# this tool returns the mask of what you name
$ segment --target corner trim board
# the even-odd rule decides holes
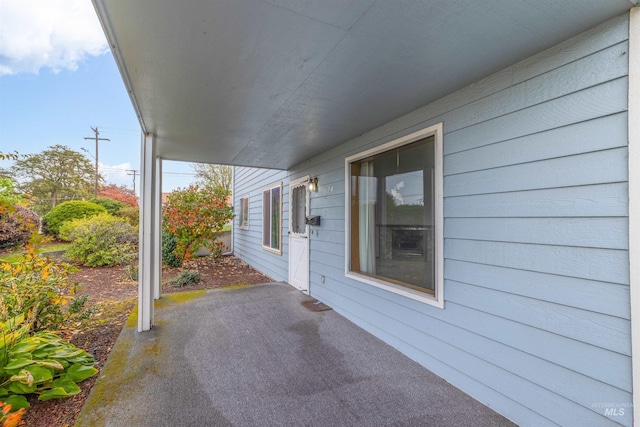
[[[640,119],[640,67],[640,9],[636,7],[631,9],[629,13],[629,74],[628,103],[628,176],[629,211],[629,251],[631,322],[632,366],[633,392],[633,424],[640,427]]]

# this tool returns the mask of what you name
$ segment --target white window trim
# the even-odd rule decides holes
[[[629,221],[629,252],[631,319],[632,368],[633,390],[633,425],[640,425],[640,371],[640,266],[638,262],[640,258],[640,198],[639,194],[640,188],[640,123],[637,118],[640,113],[640,8],[636,7],[630,9],[629,35],[628,108],[628,169]]]
[[[239,218],[239,224],[238,229],[248,230],[250,225],[249,220],[249,209],[250,197],[248,194],[239,197],[240,214],[238,220]],[[243,225],[241,221],[242,219],[242,202],[243,198],[247,200],[247,210],[246,221],[246,225]]]
[[[263,188],[262,188],[261,192],[262,208],[262,219],[261,244],[263,249],[269,252],[277,254],[282,256],[283,248],[282,234],[283,214],[282,210],[283,206],[283,186],[282,182],[279,182]],[[276,187],[280,187],[280,215],[278,227],[279,227],[279,249],[275,249],[264,245],[264,208],[265,210],[264,201],[264,192],[269,191]]]
[[[440,123],[348,157],[345,160],[345,277],[359,281],[396,294],[440,308],[444,308],[444,260],[443,225],[444,221],[443,210],[443,124]],[[366,276],[349,270],[351,249],[351,227],[350,172],[350,163],[426,138],[430,136],[434,137],[435,146],[434,193],[435,204],[434,208],[435,222],[434,232],[435,246],[435,297],[416,290],[382,280]]]

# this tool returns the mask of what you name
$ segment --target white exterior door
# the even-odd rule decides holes
[[[289,229],[289,283],[296,288],[306,293],[310,292],[309,291],[309,226],[305,222],[306,218],[309,214],[309,194],[307,188],[309,178],[305,177],[291,182],[289,192],[290,196]]]

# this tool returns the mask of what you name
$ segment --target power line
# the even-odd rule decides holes
[[[98,166],[99,162],[98,161],[99,156],[98,153],[98,145],[99,141],[110,141],[110,139],[104,138],[99,138],[99,134],[98,127],[94,128],[90,128],[95,132],[95,137],[84,137],[85,140],[91,139],[95,139],[95,153],[96,151],[95,160],[95,178],[94,197],[98,198],[97,197],[98,191],[98,181],[99,177]]]
[[[131,169],[127,169],[108,166],[102,166],[102,170],[105,171],[115,173],[125,173],[129,174],[128,172],[132,171]],[[195,173],[179,172],[163,171],[162,174],[164,175],[187,176],[198,176]],[[134,171],[139,174],[139,173],[138,169]]]
[[[133,191],[135,194],[135,188],[136,176],[138,172],[137,170],[129,170],[127,174],[133,176]]]

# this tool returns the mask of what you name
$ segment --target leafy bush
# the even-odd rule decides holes
[[[175,250],[177,245],[177,240],[176,236],[166,231],[162,231],[162,260],[163,264],[173,268],[182,267],[182,259],[175,254]]]
[[[119,210],[116,215],[118,217],[124,218],[130,225],[138,227],[139,221],[140,211],[138,207],[127,207]]]
[[[58,237],[60,228],[64,222],[71,221],[75,219],[79,219],[88,217],[107,212],[104,207],[87,201],[71,201],[62,203],[54,208],[43,217],[43,228],[46,233],[51,234]]]
[[[11,405],[13,411],[30,407],[25,395],[34,393],[39,395],[38,399],[42,401],[75,395],[81,391],[77,383],[98,373],[94,366],[94,358],[86,352],[61,339],[58,335],[48,332],[38,332],[30,334],[31,326],[22,314],[6,321],[0,323],[1,334],[0,339],[0,400]]]
[[[71,265],[39,256],[32,246],[29,251],[20,260],[13,263],[0,263],[0,322],[4,322],[17,316],[23,315],[31,318],[30,326],[34,331],[45,330],[59,330],[66,320],[73,320],[84,315],[83,307],[76,307],[75,313],[69,311],[68,304],[75,300],[74,296],[76,285],[68,276],[77,270]]]
[[[30,237],[33,232],[37,231],[39,223],[39,219],[36,213],[20,205],[5,205],[0,207],[0,249],[9,248],[17,248],[23,246],[28,242]]]
[[[228,191],[221,187],[213,187],[207,186],[201,189],[195,185],[183,190],[176,190],[169,194],[163,214],[163,224],[165,230],[176,236],[177,242],[174,252],[181,260],[191,258],[200,247],[215,249],[216,232],[221,231],[226,223],[233,219],[233,207],[227,203]]]
[[[22,246],[28,241],[31,234],[38,229],[39,222],[39,217],[32,211],[27,208],[28,202],[26,197],[16,192],[13,180],[6,178],[0,178],[0,249],[9,248],[17,248]]]
[[[29,404],[24,395],[34,393],[39,394],[39,400],[70,396],[80,391],[76,383],[95,374],[94,359],[84,351],[78,349],[55,334],[43,330],[59,330],[65,322],[78,320],[86,317],[85,303],[86,297],[75,299],[71,294],[75,293],[75,284],[70,279],[69,274],[76,270],[70,265],[39,256],[32,244],[27,254],[15,263],[0,263],[0,401],[10,406],[12,411],[28,408]],[[36,242],[38,236],[34,234],[33,241]]]
[[[127,206],[127,205],[119,201],[108,198],[93,198],[88,201],[90,202],[102,206],[106,209],[108,213],[112,215],[116,215],[119,211]]]
[[[179,287],[190,286],[194,285],[198,283],[202,280],[202,276],[199,271],[195,270],[184,270],[174,279],[168,282],[175,287]]]
[[[86,218],[65,222],[60,229],[60,239],[73,242],[65,255],[70,259],[78,261],[88,266],[112,266],[131,262],[137,256],[137,246],[138,234],[136,228],[127,223],[126,220],[105,213]]]

